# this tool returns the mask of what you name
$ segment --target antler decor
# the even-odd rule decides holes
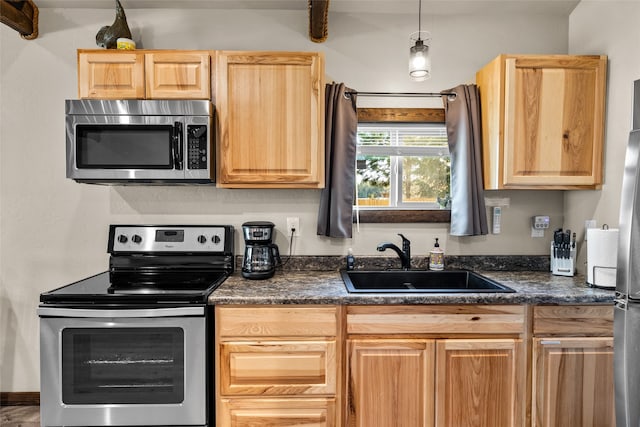
[[[120,0],[116,0],[116,15],[114,23],[110,26],[103,26],[96,35],[96,45],[109,49],[115,49],[117,46],[117,38],[126,38],[131,39],[132,37],[130,30],[128,26],[125,13],[119,1]]]
[[[328,18],[329,0],[308,0],[309,16],[309,35],[312,42],[321,43],[325,41],[328,35]]]
[[[0,0],[0,22],[17,31],[23,39],[30,40],[37,38],[38,34],[38,8],[32,0],[14,1],[16,0]]]

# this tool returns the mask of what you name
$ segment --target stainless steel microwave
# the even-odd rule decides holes
[[[109,184],[168,184],[211,183],[215,181],[215,169],[212,124],[213,109],[210,101],[196,100],[65,100],[67,177],[79,182]]]

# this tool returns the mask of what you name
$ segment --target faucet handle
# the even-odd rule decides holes
[[[410,242],[403,234],[399,233],[398,234],[402,239],[403,246],[411,244],[410,243]]]

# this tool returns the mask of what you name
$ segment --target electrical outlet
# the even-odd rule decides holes
[[[287,217],[286,221],[287,223],[287,236],[290,237],[292,236],[292,229],[294,229],[293,236],[298,237],[300,236],[300,231],[299,218],[297,217]]]

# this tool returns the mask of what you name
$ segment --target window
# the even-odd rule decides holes
[[[450,161],[444,117],[444,111],[440,109],[358,109],[359,118],[356,169],[356,201],[360,222],[448,222],[450,217]]]

